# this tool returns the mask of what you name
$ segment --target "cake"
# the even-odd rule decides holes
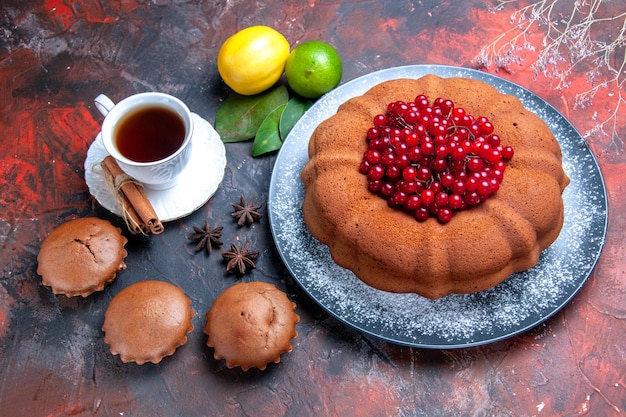
[[[125,259],[127,252],[124,247],[128,240],[121,234],[121,229],[114,226],[107,220],[95,218],[78,218],[62,224],[53,230],[43,241],[37,258],[38,262],[37,273],[42,276],[43,286],[50,287],[55,294],[63,294],[69,297],[78,296],[86,297],[94,292],[103,290],[105,286],[114,280],[118,273],[126,269]]]
[[[102,329],[105,334],[104,341],[110,346],[110,350],[113,355],[119,355],[123,363],[134,362],[140,365],[147,362],[158,363],[166,356],[174,354],[175,350],[187,342],[187,333],[193,331],[191,301],[180,288],[170,283],[154,280],[148,280],[135,283],[120,291],[111,301],[106,311]]]
[[[308,148],[309,160],[300,174],[306,190],[302,208],[304,220],[311,234],[328,247],[333,259],[339,266],[349,269],[363,282],[381,290],[399,293],[415,293],[434,299],[455,293],[473,293],[495,286],[513,273],[531,268],[537,263],[540,253],[557,239],[563,224],[564,210],[562,192],[570,181],[563,169],[561,149],[547,125],[516,98],[499,92],[494,88],[478,80],[427,75],[419,79],[397,79],[378,84],[361,96],[353,98],[342,104],[335,115],[324,121],[313,132]],[[417,221],[418,213],[396,208],[399,204],[392,198],[384,198],[370,190],[369,165],[363,166],[371,142],[367,139],[371,129],[390,108],[425,98],[431,102],[451,100],[455,108],[464,109],[471,123],[479,118],[489,121],[497,133],[501,155],[508,146],[513,154],[506,162],[506,170],[491,195],[452,212],[437,218],[441,210],[437,206]],[[442,173],[431,176],[441,182]],[[431,178],[423,187],[435,181]],[[448,131],[454,130],[450,121]],[[423,136],[432,135],[429,130]]]
[[[280,354],[292,351],[291,340],[297,336],[295,324],[299,322],[299,316],[294,312],[295,306],[284,293],[271,284],[264,282],[237,283],[223,291],[215,300],[206,315],[206,324],[203,331],[208,335],[207,346],[214,348],[214,357],[219,360],[224,359],[228,368],[240,367],[245,371],[252,367],[264,370],[268,363],[280,363]]]

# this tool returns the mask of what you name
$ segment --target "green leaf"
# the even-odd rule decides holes
[[[281,116],[279,124],[279,131],[282,142],[286,139],[289,133],[296,123],[313,104],[311,101],[294,97],[288,101],[286,107]]]
[[[279,121],[286,106],[286,104],[282,104],[273,110],[264,120],[261,124],[256,134],[252,148],[251,154],[254,157],[270,152],[278,150],[281,147],[282,143],[279,132]]]
[[[270,112],[279,106],[287,103],[289,98],[287,88],[283,85],[264,93],[252,96],[245,96],[233,93],[226,98],[219,107],[216,114],[215,125],[216,130],[220,135],[223,142],[236,142],[248,140],[254,137],[261,124]]]

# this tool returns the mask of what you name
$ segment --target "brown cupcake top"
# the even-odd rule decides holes
[[[62,224],[52,231],[42,243],[38,257],[38,266],[37,273],[42,276],[42,282],[44,286],[50,287],[55,294],[63,294],[70,297],[79,295],[85,297],[96,291],[102,291],[104,287],[115,279],[117,273],[127,268],[124,259],[128,254],[124,247],[127,242],[120,229],[112,225],[109,221],[96,218],[79,218]]]
[[[296,305],[289,300],[285,293],[277,289],[274,285],[264,282],[252,282],[248,283],[239,283],[227,289],[219,295],[206,315],[207,322],[203,330],[208,336],[207,345],[214,348],[214,358],[225,359],[228,368],[239,366],[245,371],[252,367],[264,370],[269,362],[279,363],[281,353],[292,351],[291,340],[297,336],[295,324],[299,322],[299,317],[294,311]]]
[[[193,331],[191,301],[180,288],[168,283],[154,280],[149,280],[133,284],[123,290],[112,299],[105,313],[104,323],[102,329],[105,333],[104,342],[109,344],[111,353],[115,355],[119,354],[123,362],[135,362],[140,365],[146,362],[159,363],[163,357],[172,355],[178,347],[184,345],[187,340],[187,333]]]

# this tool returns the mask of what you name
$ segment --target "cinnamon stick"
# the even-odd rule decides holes
[[[111,192],[115,194],[116,199],[120,205],[122,210],[121,215],[130,231],[135,234],[149,234],[149,229],[143,222],[124,194],[115,187],[115,178],[103,161],[100,164],[105,181]]]
[[[136,234],[142,234],[147,235],[150,231],[145,223],[141,219],[132,205],[124,194],[120,192],[123,215],[130,230]]]
[[[127,175],[119,166],[113,157],[109,155],[101,163],[103,170],[111,176],[116,190],[119,189],[123,207],[130,219],[129,223],[134,223],[137,225],[130,227],[144,231],[145,229],[154,234],[162,233],[164,229],[163,225],[146,195],[141,185]]]

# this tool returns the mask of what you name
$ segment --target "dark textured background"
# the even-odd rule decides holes
[[[91,102],[99,92],[117,100],[136,92],[154,90],[177,95],[196,113],[213,123],[217,106],[228,93],[216,70],[216,55],[222,42],[235,31],[254,24],[270,25],[283,33],[291,44],[318,38],[336,46],[344,61],[344,81],[390,66],[426,63],[474,67],[479,50],[510,26],[511,7],[492,14],[484,1],[419,1],[268,1],[6,0],[0,4],[0,246],[0,416],[415,416],[526,416],[623,415],[626,407],[625,284],[623,174],[626,158],[600,135],[587,138],[604,172],[611,209],[606,247],[591,279],[571,304],[544,324],[523,335],[487,346],[456,350],[424,350],[397,346],[366,337],[337,322],[307,298],[290,278],[274,247],[265,210],[274,155],[253,159],[250,154],[251,143],[227,144],[226,177],[214,197],[196,213],[166,225],[166,233],[148,238],[129,237],[127,268],[110,287],[85,299],[57,297],[41,285],[36,258],[42,239],[56,226],[75,217],[96,216],[122,223],[92,200],[84,180],[83,159],[103,120]],[[272,281],[295,301],[301,319],[293,351],[265,371],[228,369],[205,347],[204,316],[216,295],[240,279],[226,273],[218,253],[196,255],[187,240],[193,225],[202,225],[205,219],[224,227],[223,241],[249,240],[261,253],[256,270],[241,279]],[[186,345],[157,365],[124,364],[110,353],[100,330],[108,301],[129,284],[146,279],[166,280],[183,288],[193,301],[195,327]],[[594,112],[604,114],[611,105],[608,94],[597,98],[593,108],[581,109],[574,106],[575,94],[586,86],[584,67],[576,69],[571,87],[557,91],[548,78],[533,76],[531,51],[527,60],[501,75],[530,89],[558,108],[583,132],[594,127]],[[229,214],[241,195],[263,203],[263,219],[249,228],[236,226]],[[540,48],[540,28],[528,38]],[[611,1],[613,13],[621,6]]]

